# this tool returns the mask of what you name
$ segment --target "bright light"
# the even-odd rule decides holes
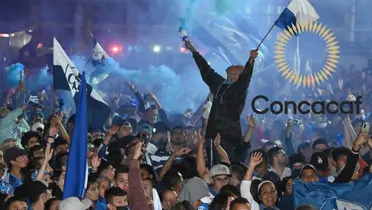
[[[180,52],[184,53],[188,51],[187,50],[185,47],[180,47]]]
[[[5,37],[5,38],[9,37],[9,34],[0,34],[0,37]]]
[[[117,47],[113,47],[112,50],[114,52],[118,52],[119,50],[119,48]]]
[[[38,48],[42,48],[43,46],[42,42],[41,44],[40,42],[37,47]]]
[[[161,51],[161,47],[157,45],[153,47],[153,51],[156,53],[160,52]]]

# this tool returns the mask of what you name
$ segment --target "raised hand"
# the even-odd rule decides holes
[[[49,136],[54,137],[58,134],[59,130],[59,128],[57,127],[50,127],[48,133]]]
[[[108,135],[111,136],[115,135],[119,129],[119,126],[115,125],[114,125],[110,127],[108,131]]]
[[[133,157],[131,158],[138,160],[139,158],[142,154],[142,147],[143,143],[142,142],[138,142],[134,147],[133,153]]]
[[[45,150],[45,162],[47,163],[52,159],[53,153],[53,149],[51,149],[51,144],[49,143],[48,142]]]
[[[254,58],[255,60],[258,55],[258,49],[254,49],[256,50],[251,50],[250,53],[250,58],[254,60]]]
[[[174,154],[176,157],[180,157],[185,155],[191,152],[191,149],[189,148],[181,148],[177,150],[176,150]]]
[[[221,141],[221,137],[219,133],[218,133],[214,140],[214,143],[216,148],[220,146]]]
[[[249,165],[250,166],[254,167],[262,163],[263,160],[262,155],[264,155],[260,152],[254,152],[251,156],[250,158]]]
[[[248,125],[248,128],[255,128],[256,126],[256,120],[254,116],[252,115],[248,116],[250,117],[246,116],[246,120]]]
[[[189,40],[188,38],[187,40],[183,41],[185,42],[185,46],[188,50],[192,52],[196,52],[196,50],[193,46]]]
[[[203,145],[205,141],[205,139],[201,134],[201,129],[199,129],[197,133],[197,136],[196,137],[198,145]]]

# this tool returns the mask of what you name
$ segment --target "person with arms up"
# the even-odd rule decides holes
[[[258,56],[258,49],[252,50],[250,53],[250,57],[245,66],[233,65],[226,69],[227,75],[227,79],[226,79],[212,69],[208,63],[193,46],[190,41],[186,38],[185,43],[186,48],[192,52],[195,61],[200,71],[202,79],[208,86],[213,96],[212,105],[207,125],[205,136],[208,139],[214,139],[219,132],[221,139],[221,145],[228,154],[232,161],[240,161],[243,154],[237,148],[241,147],[242,141],[242,132],[240,122],[240,116],[244,108],[249,85],[252,77],[255,58]]]

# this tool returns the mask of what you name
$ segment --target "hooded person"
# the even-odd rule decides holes
[[[210,193],[207,185],[203,180],[197,177],[196,177],[189,179],[185,182],[183,187],[179,195],[179,200],[180,202],[185,201],[187,201],[191,203],[195,210],[196,209],[202,210],[207,209],[208,205],[212,202],[213,198],[213,197]]]
[[[219,133],[221,137],[221,145],[233,161],[240,161],[243,155],[235,149],[243,143],[242,132],[240,122],[240,116],[244,108],[249,85],[252,77],[255,58],[258,56],[258,49],[251,51],[249,59],[245,66],[241,66],[235,65],[231,66],[226,69],[227,75],[227,79],[218,74],[192,45],[190,41],[186,40],[185,42],[186,48],[190,50],[199,69],[203,80],[208,86],[213,96],[211,109],[207,124],[205,137],[208,139],[214,139],[217,135]]]

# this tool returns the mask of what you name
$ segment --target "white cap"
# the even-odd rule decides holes
[[[346,101],[351,102],[356,101],[356,97],[353,95],[348,95],[346,99]]]
[[[231,175],[230,172],[229,168],[225,165],[221,164],[216,164],[218,165],[213,166],[210,171],[210,176],[212,177],[220,175],[226,175],[230,176]]]
[[[59,210],[85,210],[91,207],[92,203],[89,199],[84,199],[80,201],[77,197],[70,197],[66,199],[61,201],[61,202],[59,205]]]
[[[36,132],[38,128],[40,128],[44,130],[44,124],[40,123],[34,123],[31,128],[31,131],[35,131]]]

